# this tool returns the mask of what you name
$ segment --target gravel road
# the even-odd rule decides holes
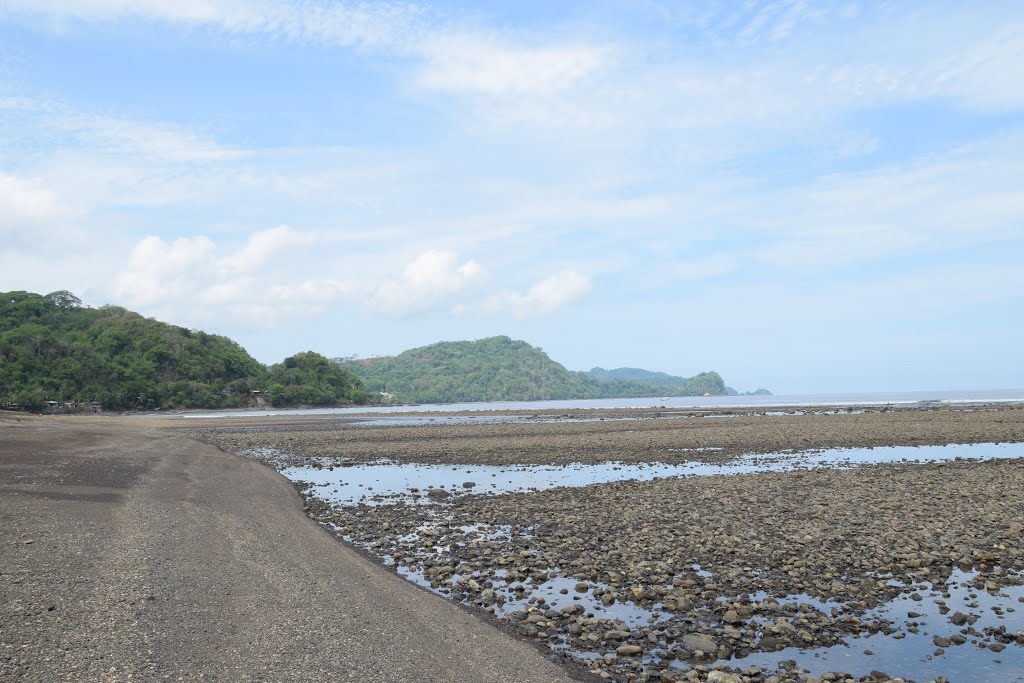
[[[307,518],[294,487],[272,470],[178,435],[121,426],[112,422],[2,417],[0,427],[0,680],[38,681],[218,680],[229,681],[567,681],[567,673],[536,650],[462,609],[400,579],[330,537]]]

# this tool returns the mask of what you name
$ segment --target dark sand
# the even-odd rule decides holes
[[[537,649],[380,568],[311,523],[294,488],[272,470],[181,436],[121,426],[115,421],[1,416],[0,424],[0,681],[125,681],[188,680],[227,681],[567,681],[567,670],[547,662]]]

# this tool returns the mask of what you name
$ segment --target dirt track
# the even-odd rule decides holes
[[[397,578],[331,538],[303,515],[302,502],[291,485],[270,469],[174,434],[131,429],[112,422],[3,418],[0,429],[0,679],[35,681],[213,680],[234,681],[565,681],[566,673],[535,650],[455,606]]]

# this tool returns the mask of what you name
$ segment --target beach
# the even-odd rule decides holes
[[[0,673],[23,680],[367,680],[477,680],[752,681],[1017,680],[1024,676],[1024,549],[1024,407],[1006,404],[971,407],[690,411],[627,410],[419,416],[410,422],[314,416],[174,420],[3,417],[3,505],[5,555],[0,577],[5,605]],[[427,478],[419,485],[380,481],[394,472]],[[429,483],[444,470],[446,484]]]

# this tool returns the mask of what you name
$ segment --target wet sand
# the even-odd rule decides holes
[[[582,410],[552,414],[523,412],[524,424],[462,424],[442,421],[450,416],[437,414],[438,425],[375,427],[371,417],[361,423],[349,415],[343,419],[295,417],[170,421],[163,426],[180,429],[232,451],[266,446],[297,456],[293,464],[302,464],[302,457],[332,456],[353,461],[391,460],[428,463],[551,464],[616,461],[633,462],[718,461],[745,453],[768,453],[795,449],[1024,441],[1024,405],[997,405],[966,408],[912,409],[865,409],[861,412],[814,413],[814,409],[788,409],[781,414],[764,415],[762,411],[598,411]],[[719,448],[714,452],[696,449]]]

